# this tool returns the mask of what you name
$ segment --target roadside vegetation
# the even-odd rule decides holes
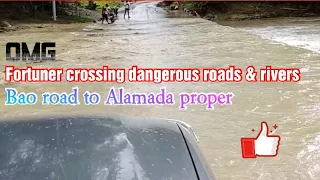
[[[56,1],[56,9],[57,21],[53,21],[53,15],[52,2],[42,1],[44,2],[34,1],[28,2],[0,2],[0,32],[16,31],[22,29],[33,27],[33,25],[38,28],[44,27],[44,24],[58,24],[81,23],[85,23],[94,22],[101,17],[101,13],[96,11],[85,8],[89,3],[84,2],[80,3],[74,2],[62,2]],[[101,8],[106,2],[97,2],[98,5],[97,8]],[[107,2],[114,6],[121,3],[115,2]]]
[[[97,1],[93,1],[89,2],[90,1],[86,2],[80,2],[80,5],[81,7],[93,10],[101,10],[104,5],[105,7],[105,4],[108,4],[110,8],[111,7],[119,7],[117,8],[121,7],[122,3],[117,1],[103,1],[105,2]],[[96,4],[96,6],[93,5]]]
[[[210,20],[235,20],[258,19],[264,18],[285,17],[303,17],[320,16],[320,3],[311,1],[305,2],[267,2],[269,1],[261,2],[192,2],[179,2],[179,9],[191,14],[200,16]],[[176,10],[176,6],[177,2],[165,2],[161,2],[159,6],[165,7],[171,10]]]
[[[34,1],[28,2],[0,2],[0,21],[13,21],[17,22],[22,21],[26,22],[26,21],[30,20],[30,22],[37,21],[44,21],[42,22],[52,21],[53,10],[52,9],[52,2],[42,1],[44,2]],[[117,1],[98,1],[66,2],[62,2],[56,1],[57,19],[55,23],[64,22],[77,22],[81,23],[90,22],[95,18],[89,17],[93,15],[93,13],[89,11],[91,10],[95,10],[99,11],[99,17],[100,15],[100,10],[107,2],[110,7],[121,7],[122,3]],[[93,9],[93,3],[97,6]]]

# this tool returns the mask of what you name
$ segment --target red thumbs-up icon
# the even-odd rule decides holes
[[[245,158],[268,157],[274,157],[278,155],[278,151],[280,143],[280,136],[272,135],[272,136],[268,134],[269,130],[267,122],[262,121],[264,122],[261,122],[261,128],[259,133],[257,137],[255,138],[241,138],[241,141],[242,157]]]

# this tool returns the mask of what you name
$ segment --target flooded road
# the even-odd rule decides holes
[[[260,36],[249,31],[220,25],[205,20],[172,13],[168,14],[161,9],[155,7],[152,3],[137,5],[133,11],[131,20],[123,20],[120,13],[118,21],[111,25],[94,24],[83,27],[83,25],[62,25],[58,27],[39,29],[32,29],[0,35],[1,42],[16,41],[24,41],[32,43],[39,41],[56,41],[57,48],[57,62],[49,63],[33,64],[37,67],[100,67],[105,65],[128,68],[135,64],[141,67],[194,67],[198,68],[213,67],[225,67],[233,65],[243,68],[249,65],[253,65],[259,68],[269,65],[277,67],[294,67],[301,68],[302,74],[301,82],[295,83],[164,83],[160,84],[146,83],[126,83],[121,85],[113,83],[6,83],[1,79],[1,88],[12,87],[20,91],[40,93],[47,92],[71,92],[71,88],[77,86],[82,94],[86,91],[97,92],[105,99],[111,87],[124,87],[127,92],[154,92],[158,93],[160,88],[165,86],[167,90],[177,94],[181,92],[233,92],[235,95],[232,106],[216,106],[214,111],[209,111],[202,105],[189,106],[186,111],[179,111],[178,104],[170,106],[111,106],[99,105],[87,106],[83,104],[75,106],[42,106],[40,100],[36,105],[28,106],[5,106],[6,95],[5,91],[0,92],[0,113],[1,117],[52,114],[120,114],[135,116],[180,119],[193,126],[199,138],[201,148],[213,171],[218,179],[243,179],[266,180],[317,179],[320,175],[320,75],[320,54],[311,50],[275,43],[269,38],[264,39]],[[251,132],[252,128],[259,129],[259,125],[262,120],[268,121],[270,125],[276,124],[280,127],[274,132],[282,137],[278,158],[242,159],[240,147],[240,137],[255,137],[259,131]],[[262,26],[245,27],[251,31]],[[2,70],[6,62],[2,58],[1,63]],[[0,57],[5,57],[4,51],[0,51]],[[4,49],[5,44],[1,43],[0,49]]]

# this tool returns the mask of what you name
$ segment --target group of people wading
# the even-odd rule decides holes
[[[118,7],[109,9],[109,5],[107,3],[102,9],[102,19],[101,17],[102,25],[105,20],[108,24],[110,24],[114,22],[114,19],[112,19],[115,15],[117,18],[118,12]],[[124,19],[126,18],[126,14],[129,20],[130,17],[130,3],[127,1],[125,1],[124,6],[125,9],[124,14]]]

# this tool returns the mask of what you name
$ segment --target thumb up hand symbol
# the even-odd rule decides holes
[[[277,156],[280,143],[280,136],[276,136],[274,135],[272,136],[268,134],[269,132],[268,124],[266,122],[262,122],[260,131],[257,137],[255,138],[241,138],[241,141],[242,157],[245,158],[268,157],[273,157]]]

